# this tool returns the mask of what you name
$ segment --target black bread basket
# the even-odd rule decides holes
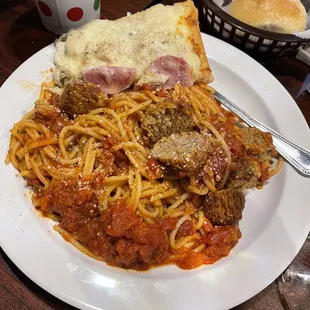
[[[250,26],[236,19],[227,13],[212,0],[201,0],[195,2],[199,9],[201,25],[204,28],[210,33],[234,45],[239,48],[251,53],[267,54],[277,56],[297,54],[298,50],[310,46],[310,39],[301,38],[294,35],[278,33],[264,30]]]

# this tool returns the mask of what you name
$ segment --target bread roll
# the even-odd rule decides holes
[[[256,27],[271,31],[283,33],[294,33],[306,30],[307,16],[305,8],[299,0],[234,0],[230,7],[230,14],[241,21],[250,25]]]

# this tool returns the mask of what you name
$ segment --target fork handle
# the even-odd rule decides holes
[[[303,176],[310,177],[310,151],[297,144],[286,138],[274,130],[252,117],[233,103],[227,98],[216,91],[213,94],[216,99],[226,107],[237,115],[241,119],[251,127],[255,127],[265,132],[270,132],[273,138],[274,145],[279,153]]]

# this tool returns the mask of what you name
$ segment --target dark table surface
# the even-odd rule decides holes
[[[6,1],[2,0],[0,4],[0,85],[2,85],[12,72],[25,60],[45,46],[53,42],[56,36],[44,29],[33,0],[14,0]],[[0,252],[0,309],[17,310],[32,309],[38,310],[45,309],[75,309],[46,292],[25,276],[6,255],[1,249]],[[301,93],[304,83],[310,79],[310,68],[292,57],[279,58],[258,59],[260,63],[272,73],[284,86],[295,100],[310,125],[310,94],[306,91]],[[263,291],[233,310],[260,310],[265,309],[280,310],[284,309],[277,288],[277,280]],[[151,0],[103,0],[102,5],[102,17],[113,19],[126,15],[126,11],[137,12],[149,4]],[[304,262],[310,262],[310,242],[308,241],[295,259]]]

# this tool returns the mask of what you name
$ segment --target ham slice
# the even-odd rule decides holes
[[[115,94],[129,87],[134,82],[136,75],[136,69],[132,68],[125,67],[107,66],[98,66],[100,67],[89,68],[84,71],[83,77],[86,82],[92,83],[98,85],[103,93],[110,94]]]
[[[151,72],[158,74],[163,75],[167,77],[167,82],[166,80],[165,86],[169,88],[173,88],[176,83],[180,83],[184,86],[188,87],[193,85],[193,81],[191,77],[190,68],[188,64],[184,59],[180,57],[170,56],[162,56],[155,60],[150,66],[148,70]]]

